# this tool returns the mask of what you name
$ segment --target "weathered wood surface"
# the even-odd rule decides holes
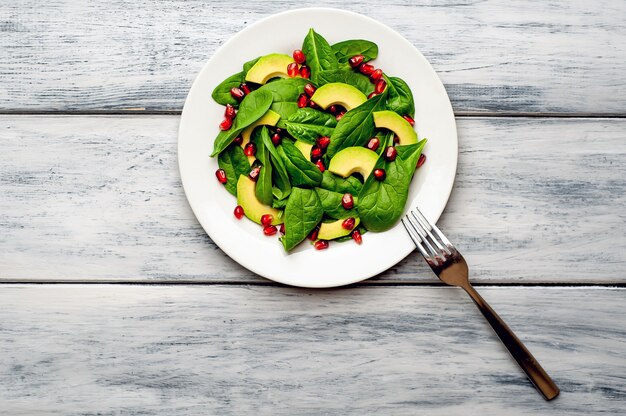
[[[56,414],[63,415],[128,414],[239,415],[243,414],[294,415],[347,414],[424,415],[562,415],[621,414],[626,406],[626,323],[615,316],[626,300],[626,290],[589,288],[481,288],[481,292],[526,343],[562,389],[561,397],[546,403],[531,386],[467,296],[455,288],[403,287],[358,288],[330,291],[311,291],[272,287],[221,286],[3,285],[0,294],[0,398],[4,415]]]
[[[231,261],[205,234],[188,207],[176,166],[177,116],[2,116],[0,167],[0,280],[9,281],[258,281],[258,277]],[[440,225],[466,256],[475,282],[589,282],[596,283],[625,282],[626,246],[624,206],[626,202],[626,120],[612,119],[459,118],[458,123],[460,148],[459,167],[455,188]],[[387,281],[434,281],[431,272],[415,254],[378,278]]]
[[[67,0],[47,2],[4,1],[0,10],[0,111],[102,110],[140,108],[151,110],[180,110],[192,81],[204,63],[222,43],[240,30],[263,17],[302,5],[289,1],[191,1],[79,2]],[[399,32],[420,49],[438,72],[446,86],[456,111],[507,112],[624,113],[626,108],[626,2],[613,0],[540,2],[457,1],[434,2],[405,0],[383,4],[372,0],[345,2],[322,0],[315,5],[345,8],[376,18]]]

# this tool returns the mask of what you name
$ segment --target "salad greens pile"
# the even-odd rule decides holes
[[[227,191],[236,196],[238,203],[234,213],[237,218],[246,217],[262,225],[265,235],[284,234],[280,239],[287,252],[309,237],[317,249],[327,248],[329,240],[340,241],[353,240],[360,244],[366,231],[382,232],[393,227],[403,213],[412,179],[416,170],[425,160],[422,150],[427,140],[419,140],[413,126],[415,108],[412,91],[402,79],[389,76],[368,63],[379,55],[377,44],[367,40],[348,40],[330,45],[323,36],[310,29],[300,50],[294,51],[292,56],[276,53],[260,57],[244,63],[241,71],[227,78],[214,89],[211,98],[225,107],[225,117],[214,143],[212,157],[217,157],[219,168],[216,175]]]

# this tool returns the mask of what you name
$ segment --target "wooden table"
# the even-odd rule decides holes
[[[0,17],[0,413],[10,415],[217,414],[540,415],[624,414],[626,403],[626,3],[610,0],[593,2],[418,2],[403,0],[387,5],[371,0],[349,2],[321,1],[317,4],[342,7],[369,15],[396,29],[419,48],[435,67],[447,88],[457,116],[460,149],[457,182],[440,224],[466,255],[478,288],[525,341],[563,390],[556,402],[543,402],[461,290],[441,286],[415,254],[380,276],[352,287],[335,290],[304,290],[274,285],[237,265],[215,246],[195,220],[183,194],[176,163],[177,128],[183,100],[201,66],[225,40],[257,19],[301,4],[293,1],[71,2],[1,2]]]

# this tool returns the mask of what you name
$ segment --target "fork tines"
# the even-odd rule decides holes
[[[404,226],[415,245],[426,260],[438,264],[443,263],[445,257],[451,255],[454,248],[450,242],[437,227],[426,219],[416,206],[415,210],[410,211],[402,221]],[[431,229],[437,237],[431,232]]]

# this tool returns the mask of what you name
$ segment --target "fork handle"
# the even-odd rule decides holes
[[[467,285],[464,289],[468,293],[500,339],[515,360],[535,386],[548,401],[557,397],[560,391],[557,386],[522,342],[498,315],[471,285]]]

